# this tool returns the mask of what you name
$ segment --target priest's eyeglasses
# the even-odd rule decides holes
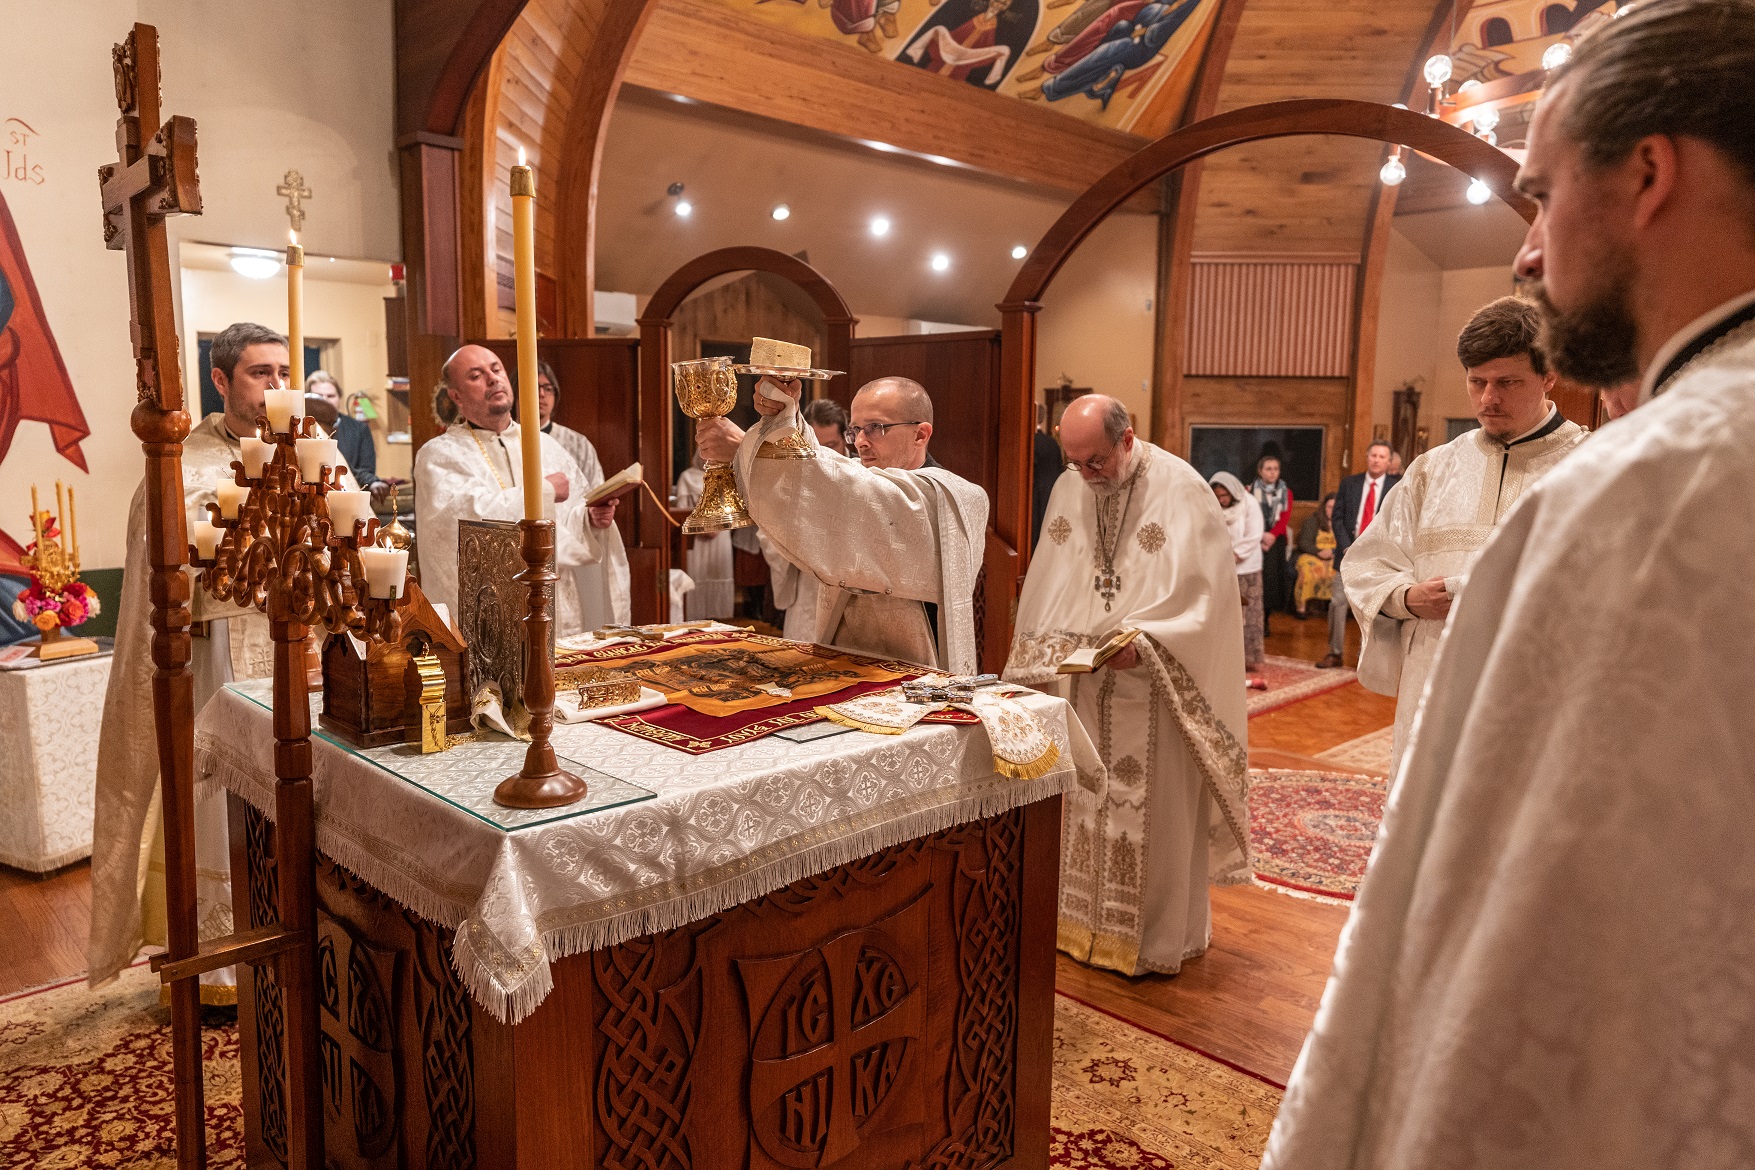
[[[909,421],[885,423],[873,423],[862,425],[849,426],[846,432],[847,440],[851,442],[855,441],[862,435],[870,441],[875,441],[887,433],[890,428],[906,425],[919,425],[925,420],[909,420]]]
[[[1098,456],[1085,460],[1069,460],[1066,465],[1068,469],[1076,469],[1083,468],[1094,474],[1100,473],[1107,465],[1114,452],[1109,455]]]

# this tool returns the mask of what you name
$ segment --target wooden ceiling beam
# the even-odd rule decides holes
[[[878,143],[925,159],[940,160],[1055,191],[1079,192],[1147,142],[1145,138],[1083,122],[1056,111],[878,57],[864,51],[750,21],[746,15],[707,0],[662,0],[652,11],[623,78],[628,83],[858,141]],[[1146,210],[1156,210],[1156,197],[1146,199]]]

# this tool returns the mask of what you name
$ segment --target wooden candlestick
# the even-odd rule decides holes
[[[560,768],[551,741],[555,692],[553,659],[549,655],[552,593],[557,574],[551,567],[555,546],[555,525],[551,520],[521,520],[521,549],[526,569],[518,577],[528,585],[529,602],[524,622],[525,639],[524,704],[530,715],[529,730],[531,738],[522,770],[499,784],[494,795],[495,802],[511,808],[537,809],[564,806],[584,798],[588,789],[583,779]]]

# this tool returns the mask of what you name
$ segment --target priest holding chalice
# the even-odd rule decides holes
[[[841,455],[819,445],[813,431],[799,422],[802,383],[828,373],[812,369],[810,348],[757,337],[752,346],[750,371],[760,373],[755,406],[764,417],[748,434],[724,417],[699,420],[695,439],[704,460],[731,462],[750,517],[787,560],[822,582],[813,638],[818,643],[969,675],[978,669],[972,594],[984,549],[988,502],[983,490],[935,463],[928,451],[933,425],[933,402],[921,384],[898,376],[877,379],[864,385],[853,398],[850,427],[857,456]]]

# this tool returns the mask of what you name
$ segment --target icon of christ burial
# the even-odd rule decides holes
[[[813,641],[880,657],[935,666],[958,675],[975,674],[978,653],[974,633],[973,592],[984,546],[988,504],[983,490],[933,462],[927,448],[932,432],[932,401],[922,386],[905,378],[880,378],[861,388],[852,402],[851,421],[858,458],[839,455],[821,446],[799,417],[799,382],[785,371],[811,376],[809,347],[770,343],[779,349],[752,355],[752,365],[767,370],[757,392],[756,408],[766,417],[746,435],[726,418],[707,419],[698,424],[697,442],[705,459],[733,462],[748,513],[783,558],[820,579]],[[801,447],[807,458],[791,457]]]
[[[449,358],[434,406],[447,430],[422,445],[415,462],[417,541],[422,589],[432,601],[457,614],[458,520],[515,520],[523,517],[519,423],[512,420],[513,391],[505,369],[493,352],[479,345],[465,345]],[[613,523],[615,500],[590,505],[587,494],[594,485],[554,435],[544,432],[540,444],[556,530],[555,628],[561,637],[631,620],[628,559],[619,530]]]
[[[1207,885],[1249,881],[1245,688],[1242,613],[1231,539],[1214,493],[1188,463],[1134,436],[1124,405],[1103,395],[1086,395],[1070,404],[1061,422],[1061,442],[1074,466],[1058,478],[1021,594],[1006,679],[1064,693],[1097,743],[1108,777],[1094,788],[1075,788],[1065,798],[1058,938],[1060,949],[1079,960],[1130,974],[1178,971],[1183,960],[1204,953],[1211,935]],[[1116,650],[1128,630],[1137,635]]]
[[[158,760],[154,750],[151,638],[146,484],[135,491],[128,515],[126,557],[113,660],[100,735],[92,862],[92,922],[87,957],[92,984],[106,983],[132,962],[143,943],[164,944],[166,930],[162,834],[158,794]],[[207,416],[192,428],[182,447],[183,507],[193,517],[207,519],[206,504],[218,501],[218,486],[234,483],[242,436],[256,437],[267,387],[286,385],[291,373],[286,337],[259,324],[236,323],[217,335],[212,346],[212,380],[225,405],[224,412]],[[197,712],[226,682],[267,677],[273,672],[269,620],[257,611],[211,598],[196,581],[190,597],[193,628],[191,663]],[[196,805],[197,909],[203,939],[228,934],[232,926],[229,839],[224,792],[214,792]],[[235,1002],[235,974],[228,968],[201,976],[204,1002]],[[342,481],[350,489],[357,487],[350,474]]]

